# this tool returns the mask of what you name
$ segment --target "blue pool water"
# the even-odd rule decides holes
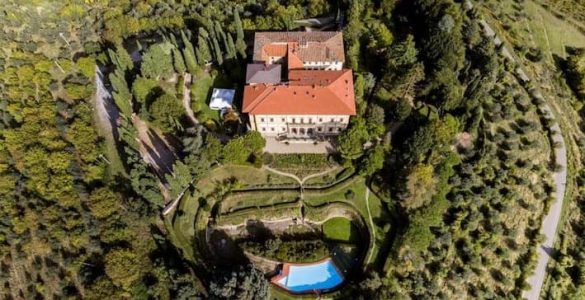
[[[288,266],[288,274],[284,274],[275,282],[282,287],[294,293],[301,293],[327,290],[335,287],[342,283],[344,279],[342,273],[341,275],[331,259],[329,259],[324,261],[308,265],[296,265],[292,264]]]

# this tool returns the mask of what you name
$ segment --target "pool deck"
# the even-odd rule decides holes
[[[282,270],[279,274],[271,278],[271,283],[282,290],[290,294],[318,294],[324,292],[328,292],[333,290],[342,284],[345,280],[342,272],[338,268],[331,257],[327,257],[318,261],[307,263],[284,263]],[[330,263],[333,267],[341,280],[339,284],[326,289],[318,289],[302,291],[294,291],[290,290],[287,286],[283,285],[280,281],[285,278],[289,276],[290,272],[290,268],[293,266],[299,266],[297,267],[316,265],[325,263]]]

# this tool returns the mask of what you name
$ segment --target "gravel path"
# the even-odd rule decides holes
[[[183,106],[186,111],[187,115],[194,125],[199,125],[199,121],[196,119],[193,111],[191,107],[191,101],[190,90],[192,78],[192,75],[189,73],[185,73],[184,76],[183,96],[182,100]]]
[[[367,186],[365,196],[366,206],[368,213],[368,217],[370,225],[372,229],[372,242],[375,243],[376,241],[376,232],[372,217],[371,211],[370,209],[369,198],[370,190]],[[369,264],[372,258],[373,252],[374,251],[369,251],[369,254],[366,263]]]

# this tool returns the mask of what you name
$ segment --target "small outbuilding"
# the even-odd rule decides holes
[[[212,94],[209,106],[212,110],[224,110],[232,107],[232,105],[235,93],[235,89],[224,89],[214,88]]]

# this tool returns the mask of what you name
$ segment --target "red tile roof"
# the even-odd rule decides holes
[[[301,69],[304,67],[303,63],[299,57],[298,56],[298,46],[297,46],[293,43],[289,43],[288,45],[287,58],[287,66],[289,70],[294,69]]]
[[[345,62],[342,32],[331,32],[323,31],[321,32],[257,32],[255,35],[253,61],[267,61],[269,56],[273,56],[284,57],[287,51],[287,45],[294,44],[297,51],[296,56],[303,62],[316,61],[336,61]]]
[[[280,84],[276,85],[260,84],[244,87],[243,112],[254,114],[271,114],[275,115],[300,114],[315,115],[319,114],[328,115],[355,115],[356,111],[352,71],[348,69],[337,71],[309,70],[289,70],[289,84]]]

